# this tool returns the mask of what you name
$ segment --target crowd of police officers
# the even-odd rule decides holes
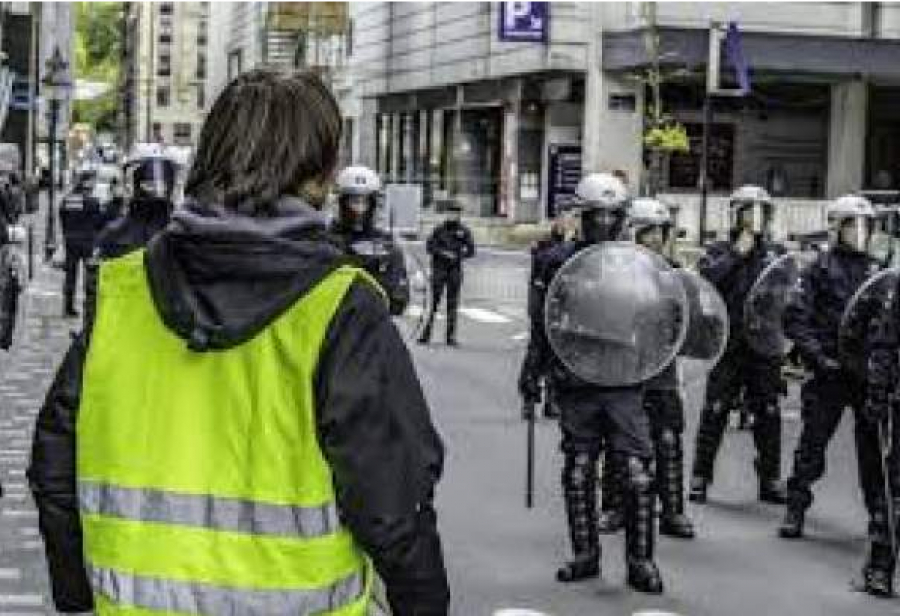
[[[869,553],[863,568],[862,589],[875,596],[892,596],[900,502],[900,469],[897,465],[898,422],[894,421],[900,339],[900,304],[894,300],[899,277],[884,278],[866,321],[863,366],[849,367],[839,348],[841,331],[848,309],[871,279],[891,270],[886,262],[870,255],[872,238],[881,225],[878,211],[863,197],[852,195],[835,200],[827,209],[832,241],[801,269],[784,302],[784,334],[793,342],[794,354],[811,376],[802,385],[802,430],[788,483],[781,482],[781,417],[778,398],[784,393],[783,364],[787,357],[758,352],[746,321],[748,296],[788,250],[771,239],[775,204],[763,188],[745,185],[730,196],[728,238],[707,246],[693,270],[716,289],[727,311],[727,344],[708,376],[705,399],[695,439],[689,499],[704,504],[730,411],[742,409],[751,415],[760,501],[787,505],[779,534],[786,539],[803,536],[805,513],[812,503],[812,485],[824,474],[826,449],[846,407],[853,409],[860,481],[869,518]],[[683,381],[673,360],[642,382],[611,385],[591,382],[560,357],[547,335],[547,295],[559,272],[585,252],[625,241],[659,257],[668,268],[681,269],[673,248],[677,237],[676,210],[652,198],[630,198],[619,177],[591,173],[578,184],[576,205],[553,222],[549,237],[533,246],[528,302],[530,337],[518,385],[526,404],[525,418],[533,421],[534,405],[543,398],[543,415],[559,419],[563,453],[562,486],[573,558],[556,571],[559,582],[572,582],[601,576],[601,534],[625,531],[627,583],[639,592],[662,593],[663,579],[655,560],[656,526],[661,535],[691,540],[696,532],[685,510]],[[96,282],[91,264],[138,249],[170,221],[179,166],[162,155],[132,159],[125,165],[126,188],[114,191],[112,201],[101,205],[92,194],[96,175],[84,171],[59,209],[66,245],[64,314],[75,317],[75,283],[80,262],[87,263],[85,316],[89,327]],[[377,220],[381,183],[374,170],[351,166],[337,176],[338,209],[330,231],[349,259],[364,267],[384,289],[392,314],[401,315],[410,305],[410,285],[404,253],[391,234],[381,229]],[[474,255],[473,237],[454,211],[429,237],[426,248],[432,258],[431,297],[417,341],[430,342],[435,307],[447,289],[447,344],[456,344],[456,316],[464,260]]]
[[[847,406],[853,410],[860,482],[869,518],[869,548],[859,587],[873,596],[892,597],[900,498],[895,393],[899,375],[900,306],[895,300],[899,277],[889,261],[892,250],[873,257],[874,238],[897,212],[876,210],[863,196],[847,195],[828,205],[829,243],[810,255],[791,254],[772,238],[775,203],[761,187],[743,186],[730,196],[728,237],[705,248],[693,270],[714,286],[727,310],[727,346],[710,371],[695,440],[689,499],[698,504],[706,502],[718,451],[732,410],[749,413],[757,455],[758,499],[787,507],[778,535],[792,540],[803,536],[805,512],[812,503],[812,485],[824,474],[826,449]],[[683,539],[694,538],[694,526],[685,513],[682,436],[686,422],[676,363],[672,360],[647,381],[610,388],[583,379],[547,337],[556,325],[547,313],[560,298],[547,298],[560,273],[590,250],[602,251],[605,243],[630,242],[663,256],[671,268],[679,268],[672,249],[677,233],[674,210],[654,199],[630,199],[620,181],[610,174],[591,174],[580,182],[574,207],[555,221],[549,237],[533,247],[528,308],[532,332],[518,383],[527,419],[533,420],[534,405],[544,394],[545,416],[559,415],[563,455],[562,484],[573,558],[557,570],[558,581],[571,582],[600,576],[600,535],[625,529],[627,583],[640,592],[661,593],[664,585],[654,557],[657,498],[660,534]],[[791,361],[799,362],[809,376],[802,384],[802,429],[788,482],[781,482],[781,416],[778,399],[787,391],[782,369]],[[752,301],[762,301],[773,322],[752,324]],[[774,351],[755,338],[767,335],[786,342]],[[778,279],[781,288],[765,297],[758,288]]]

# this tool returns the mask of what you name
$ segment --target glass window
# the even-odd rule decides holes
[[[174,3],[170,2],[164,2],[159,4],[159,11],[161,15],[171,15],[174,10]]]
[[[199,84],[197,87],[197,105],[198,109],[203,109],[205,106],[205,88],[203,84]]]
[[[192,133],[192,125],[189,123],[175,123],[173,126],[173,137],[176,144],[190,144]]]
[[[165,107],[169,106],[170,102],[170,90],[168,86],[161,86],[157,88],[156,100],[157,106],[161,107]]]
[[[171,56],[167,53],[161,53],[158,58],[157,74],[160,76],[171,76]]]
[[[230,80],[241,74],[242,70],[242,50],[236,50],[229,53],[228,58],[228,79]]]
[[[206,78],[206,72],[207,68],[206,59],[206,54],[202,52],[198,52],[197,58],[196,77],[197,79],[202,80]]]

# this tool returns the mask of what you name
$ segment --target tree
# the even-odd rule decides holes
[[[121,46],[121,35],[120,26],[122,3],[114,2],[79,2],[74,5],[75,13],[75,78],[107,84],[108,88],[105,93],[95,99],[75,101],[73,111],[74,121],[91,124],[97,131],[115,130],[117,105],[116,88],[120,68]]]

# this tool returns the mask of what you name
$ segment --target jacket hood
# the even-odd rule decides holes
[[[157,309],[166,326],[186,341],[191,350],[201,351],[233,347],[252,338],[343,262],[342,253],[328,237],[325,216],[299,199],[285,197],[267,210],[266,217],[251,217],[227,210],[221,205],[192,202],[173,213],[171,223],[148,244],[145,261],[151,292]]]

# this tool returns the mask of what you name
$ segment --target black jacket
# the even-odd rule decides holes
[[[386,586],[391,607],[398,616],[442,616],[448,613],[449,591],[432,501],[434,488],[442,473],[443,446],[433,426],[409,353],[392,322],[380,294],[363,281],[353,285],[333,318],[322,348],[314,387],[319,443],[333,471],[338,504],[344,522],[373,561]],[[149,243],[145,262],[152,294],[162,321],[197,352],[228,348],[251,338],[344,261],[339,248],[328,242],[319,214],[298,200],[284,199],[270,218],[250,219],[225,213],[220,208],[195,205],[174,215],[172,224]],[[90,611],[92,602],[82,554],[82,537],[76,496],[75,431],[86,348],[84,336],[74,339],[39,414],[28,477],[40,514],[40,526],[46,545],[54,600],[60,612]]]
[[[802,273],[798,290],[793,294],[785,312],[784,321],[786,334],[794,343],[804,363],[814,370],[821,369],[824,359],[838,360],[838,337],[841,320],[848,303],[852,296],[867,279],[878,270],[878,263],[868,255],[839,247],[822,253]]]
[[[764,269],[778,256],[786,253],[781,245],[765,242],[758,243],[747,255],[742,256],[734,250],[733,243],[723,241],[711,244],[704,255],[698,260],[697,267],[698,272],[712,283],[721,294],[727,306],[731,333],[729,340],[730,347],[739,342],[743,337],[744,306],[748,294]]]
[[[364,269],[377,280],[388,297],[390,314],[400,316],[406,309],[410,300],[410,287],[403,250],[390,234],[375,230],[365,233],[357,233],[336,225],[331,228],[335,239],[352,263]]]
[[[72,193],[63,199],[60,205],[59,215],[65,243],[67,250],[79,251],[85,253],[90,253],[98,233],[107,221],[98,199],[94,197],[77,193]]]
[[[459,269],[462,265],[462,260],[475,256],[475,247],[471,232],[466,226],[458,222],[445,221],[434,229],[426,242],[426,251],[432,256],[432,267],[440,269]]]

